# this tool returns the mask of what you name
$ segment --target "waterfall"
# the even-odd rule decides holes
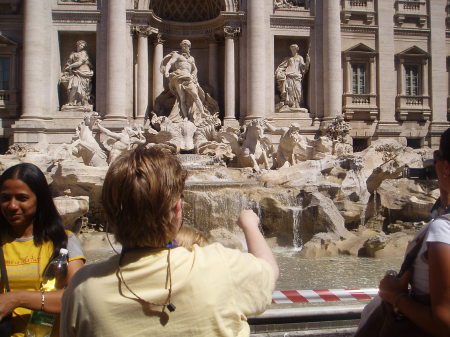
[[[303,247],[303,242],[300,233],[300,218],[302,210],[302,208],[300,207],[292,207],[291,210],[292,210],[293,224],[293,250],[296,251],[301,251]]]

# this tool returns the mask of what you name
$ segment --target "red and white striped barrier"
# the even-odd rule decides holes
[[[369,300],[379,293],[377,288],[366,288],[364,289],[328,289],[306,290],[278,290],[273,292],[272,299],[272,304],[309,303],[329,302],[338,301],[350,301]]]

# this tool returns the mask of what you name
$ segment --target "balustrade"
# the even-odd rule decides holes
[[[415,18],[419,20],[418,22],[420,26],[424,25],[428,16],[427,11],[427,4],[425,1],[397,0],[395,2],[395,15],[397,23],[401,25],[407,17],[411,18]]]

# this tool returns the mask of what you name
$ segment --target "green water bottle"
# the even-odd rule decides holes
[[[66,280],[68,264],[67,259],[68,249],[61,248],[58,256],[49,263],[44,272],[41,290],[47,292],[64,288]],[[38,311],[34,310],[26,327],[25,337],[50,337],[52,333],[53,327],[56,317],[54,314],[47,313],[43,311]]]

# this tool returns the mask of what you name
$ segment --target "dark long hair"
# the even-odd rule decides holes
[[[450,162],[450,128],[448,128],[441,136],[440,140],[440,144],[439,148],[443,155],[444,159]]]
[[[4,171],[0,178],[0,188],[7,179],[18,179],[26,183],[36,196],[37,203],[35,216],[33,220],[33,235],[35,245],[42,245],[44,242],[51,241],[54,247],[53,255],[56,256],[59,252],[60,248],[66,248],[68,239],[61,216],[59,214],[53,201],[49,186],[43,173],[38,167],[30,163],[22,163],[11,167]],[[0,226],[9,226],[9,224],[0,211]]]

